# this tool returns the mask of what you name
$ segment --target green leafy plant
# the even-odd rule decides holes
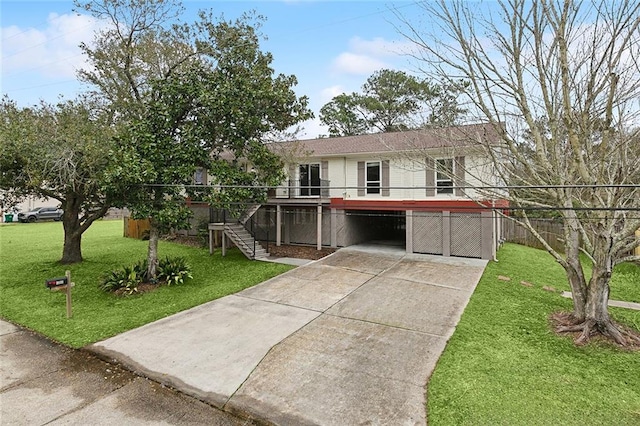
[[[135,267],[125,267],[121,269],[111,271],[103,280],[100,285],[100,288],[105,291],[112,292],[122,292],[122,294],[130,295],[138,292],[138,286],[142,281]]]
[[[178,284],[183,284],[185,279],[192,279],[191,269],[187,263],[185,258],[180,257],[174,258],[165,257],[159,261],[158,268],[158,280],[167,282],[167,285]]]
[[[174,258],[165,257],[159,261],[157,271],[157,278],[150,279],[148,273],[148,264],[146,259],[142,260],[131,266],[126,266],[121,269],[111,271],[100,283],[100,287],[103,291],[127,295],[138,293],[140,284],[159,284],[166,283],[167,285],[182,284],[187,279],[192,279],[191,269],[184,258],[180,257]]]
[[[133,265],[133,269],[136,273],[140,279],[141,282],[149,282],[156,283],[151,280],[149,280],[148,269],[148,261],[146,258],[142,260]]]

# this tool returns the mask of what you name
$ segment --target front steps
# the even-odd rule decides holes
[[[222,230],[225,236],[229,238],[247,258],[254,260],[268,258],[268,253],[250,234],[241,223],[209,223],[210,243],[212,240],[212,230]],[[227,254],[223,243],[223,255]],[[210,252],[213,253],[213,246],[210,244]]]

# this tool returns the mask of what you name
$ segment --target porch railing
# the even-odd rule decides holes
[[[276,188],[275,193],[276,198],[324,198],[328,198],[330,195],[330,180],[322,179],[316,182],[303,182],[300,180],[287,180],[284,185]]]

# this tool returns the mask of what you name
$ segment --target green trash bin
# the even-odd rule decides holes
[[[15,215],[11,214],[5,214],[5,222],[8,223],[9,223],[13,222],[13,216]]]

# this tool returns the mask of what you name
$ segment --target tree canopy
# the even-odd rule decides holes
[[[406,130],[437,126],[441,127],[455,124],[464,111],[457,103],[458,94],[466,87],[462,81],[443,85],[434,84],[428,79],[421,79],[401,71],[382,69],[372,74],[362,86],[362,93],[342,94],[335,97],[320,109],[320,121],[329,127],[329,132],[331,137]]]
[[[197,21],[192,24],[170,24],[166,19],[180,14],[179,4],[157,0],[118,2],[96,0],[79,6],[111,21],[112,27],[98,34],[95,48],[83,47],[94,69],[80,73],[80,77],[95,87],[94,95],[107,103],[111,117],[121,130],[117,136],[118,149],[111,154],[118,159],[110,171],[111,184],[115,187],[127,186],[123,202],[133,210],[135,217],[148,217],[151,223],[148,263],[150,276],[155,277],[158,235],[163,230],[184,225],[189,213],[184,201],[187,195],[204,197],[205,188],[189,186],[197,167],[207,168],[214,184],[222,185],[215,191],[211,191],[208,200],[219,203],[245,202],[249,198],[258,200],[267,193],[256,188],[278,184],[282,178],[282,166],[279,159],[262,144],[269,135],[283,131],[310,117],[306,97],[298,98],[291,88],[297,83],[295,76],[277,75],[271,66],[272,54],[260,51],[260,18],[249,14],[232,21],[215,18],[211,13],[201,12]]]
[[[594,333],[601,333],[624,345],[639,338],[611,321],[608,312],[609,283],[615,264],[640,258],[631,252],[640,242],[633,234],[640,226],[640,172],[639,140],[640,96],[640,4],[634,1],[515,0],[493,4],[482,10],[463,1],[438,1],[421,3],[432,30],[414,25],[406,16],[404,34],[415,43],[415,57],[428,75],[452,83],[459,77],[469,82],[468,99],[472,106],[470,113],[476,119],[492,123],[501,140],[500,144],[482,146],[485,155],[493,160],[486,166],[499,175],[501,184],[516,183],[526,188],[483,192],[485,197],[506,197],[521,212],[517,220],[535,235],[565,270],[572,290],[574,310],[570,315],[557,317],[559,331],[580,332],[576,343],[586,343]],[[532,226],[528,218],[529,208],[555,210],[564,220],[564,253],[554,250]],[[581,262],[580,253],[588,256],[589,262]],[[491,187],[496,182],[488,181],[482,183]]]
[[[0,175],[0,188],[16,202],[26,196],[56,199],[64,211],[62,219],[64,230],[64,243],[61,263],[74,263],[82,260],[81,237],[92,223],[103,216],[117,196],[102,186],[108,166],[108,154],[112,144],[111,129],[95,104],[85,99],[62,101],[55,105],[44,103],[31,107],[21,108],[5,96],[0,103]]]

